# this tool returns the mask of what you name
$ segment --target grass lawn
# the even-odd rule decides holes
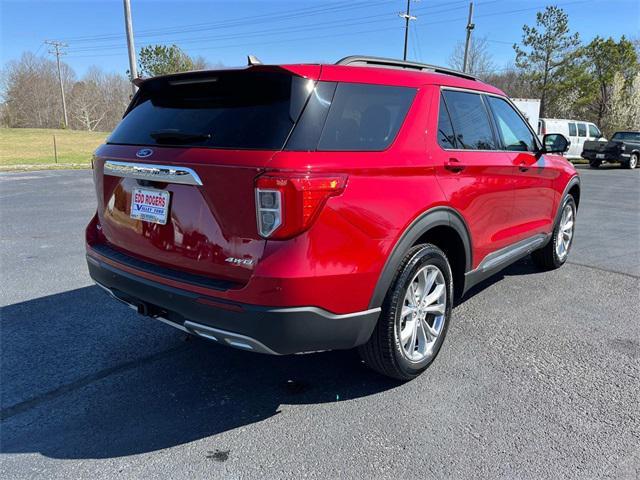
[[[92,152],[107,138],[109,132],[92,132],[71,130],[51,129],[11,128],[0,128],[0,171],[15,170],[69,168],[90,168]],[[53,139],[55,135],[56,141],[58,161],[55,163]],[[589,163],[585,160],[580,159],[572,161],[576,163]]]
[[[50,168],[78,168],[89,167],[93,151],[102,143],[109,134],[105,132],[94,132],[54,129],[8,128],[0,128],[0,170]],[[54,135],[56,140],[58,161],[56,165],[54,154]]]

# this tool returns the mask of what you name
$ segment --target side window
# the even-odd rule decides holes
[[[580,137],[584,137],[588,136],[586,134],[587,129],[586,128],[586,124],[582,123],[578,123],[577,125],[578,129],[578,136]]]
[[[589,124],[588,127],[589,132],[589,136],[592,137],[599,138],[601,135],[600,131],[598,129],[595,125],[591,124]]]
[[[577,132],[576,125],[575,123],[570,123],[568,124],[569,128],[569,136],[577,136]]]
[[[339,83],[335,92],[318,146],[318,150],[325,151],[381,151],[388,147],[394,140],[414,99],[416,92],[415,88],[360,84]]]
[[[450,117],[444,102],[444,99],[441,95],[440,100],[438,126],[438,142],[441,147],[447,149],[456,148],[456,145],[454,133],[452,126]]]
[[[524,121],[507,101],[501,98],[490,96],[486,96],[487,99],[493,113],[496,125],[504,146],[506,150],[513,151],[527,151],[532,152],[537,150],[537,145],[532,132]]]
[[[472,93],[455,91],[445,91],[443,94],[449,111],[458,148],[474,150],[495,150],[497,147],[490,124],[487,110],[480,95]]]

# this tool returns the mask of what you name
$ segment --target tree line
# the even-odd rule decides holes
[[[535,25],[523,25],[522,42],[514,45],[514,63],[504,69],[497,69],[490,53],[489,40],[485,38],[473,38],[469,52],[468,70],[483,80],[500,88],[513,98],[539,98],[541,102],[541,117],[571,118],[595,122],[608,135],[620,129],[640,129],[640,40],[618,39],[596,37],[586,45],[582,42],[578,33],[570,31],[567,14],[561,9],[551,5],[536,15]],[[56,65],[53,60],[27,52],[19,60],[10,62],[2,70],[0,89],[0,124],[9,127],[57,128],[62,127],[62,113]],[[69,128],[94,131],[111,131],[119,121],[130,100],[129,71],[125,75],[106,73],[98,67],[92,67],[79,79],[70,66],[62,62],[62,79],[67,98]],[[140,74],[147,77],[171,73],[214,67],[201,57],[192,58],[175,45],[153,45],[140,49],[138,56]],[[462,42],[455,46],[449,60],[450,67],[462,69],[464,46]]]
[[[63,128],[63,115],[56,61],[26,51],[18,61],[9,62],[2,71],[1,82],[0,122],[2,126],[18,128]],[[97,66],[91,67],[81,78],[77,78],[76,74],[68,64],[61,62],[61,75],[67,103],[69,128],[90,131],[110,131],[117,125],[131,98],[131,90],[128,75],[106,73]],[[170,73],[208,68],[209,66],[204,59],[190,57],[175,45],[167,46],[157,45],[142,48],[139,53],[139,68],[141,75],[148,77]]]
[[[543,12],[537,12],[535,26],[523,25],[522,42],[513,45],[515,60],[511,66],[500,71],[495,68],[486,38],[476,38],[472,43],[469,56],[470,71],[486,82],[496,86],[515,98],[536,98],[541,100],[541,117],[578,119],[594,122],[609,136],[616,130],[632,129],[640,131],[640,39],[631,40],[623,36],[617,41],[612,38],[596,37],[585,45],[581,40],[578,32],[570,32],[567,13],[555,6],[549,6]],[[461,69],[464,45],[458,44],[450,57],[450,66]]]

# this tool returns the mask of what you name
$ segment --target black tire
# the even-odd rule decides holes
[[[559,240],[559,230],[561,226],[562,213],[560,215],[552,233],[552,237],[545,246],[531,253],[531,255],[534,262],[538,267],[544,270],[552,270],[561,267],[567,260],[573,241],[574,236],[573,233],[566,251],[566,255],[562,258],[558,257],[557,248]],[[577,210],[576,204],[573,196],[567,195],[564,199],[560,208],[561,213],[567,205],[570,205],[573,211],[573,219],[574,223],[573,232],[575,232],[575,222]]]
[[[596,160],[592,160],[588,162],[591,169],[592,168],[597,169],[601,165],[601,161]]]
[[[627,169],[635,169],[637,166],[640,159],[638,153],[633,153],[630,158],[629,160],[621,162],[621,167]]]
[[[358,349],[362,359],[368,367],[386,376],[403,381],[411,380],[424,371],[433,361],[439,352],[445,337],[451,317],[453,298],[453,286],[451,269],[448,261],[443,251],[431,244],[424,244],[413,247],[409,250],[400,265],[390,288],[385,298],[379,320],[369,341]],[[401,313],[409,285],[420,270],[427,265],[432,265],[438,268],[442,274],[446,288],[446,298],[444,314],[444,323],[438,336],[429,354],[419,362],[413,362],[407,356],[400,340]]]

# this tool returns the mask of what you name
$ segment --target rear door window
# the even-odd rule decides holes
[[[577,136],[577,132],[576,125],[575,123],[570,123],[568,124],[569,130],[569,136]]]
[[[394,140],[414,99],[416,91],[414,88],[345,83],[338,83],[318,145],[318,151],[380,151],[386,149]]]
[[[490,96],[485,97],[491,108],[500,138],[504,147],[507,151],[526,151],[533,152],[537,150],[537,144],[531,131],[526,123],[521,117],[507,101],[501,98]]]
[[[578,131],[578,136],[581,137],[586,137],[587,135],[587,131],[586,124],[582,123],[578,123],[577,125]]]
[[[452,122],[456,140],[457,148],[476,150],[496,150],[497,146],[490,123],[488,112],[480,95],[473,93],[449,90],[445,90],[443,94]]]
[[[310,92],[306,85],[309,81],[287,73],[238,71],[186,76],[153,78],[142,87],[138,99],[108,139],[108,143],[131,145],[164,145],[235,149],[257,149],[274,150],[282,148],[298,117]]]
[[[440,98],[438,126],[438,142],[441,147],[445,149],[449,149],[456,148],[456,144],[455,137],[449,114],[446,105],[442,96]]]

